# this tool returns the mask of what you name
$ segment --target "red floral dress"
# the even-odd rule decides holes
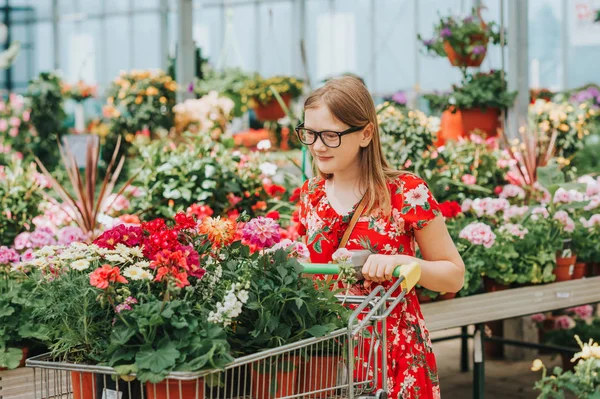
[[[393,399],[418,399],[440,398],[440,391],[435,359],[429,334],[426,328],[417,297],[413,289],[401,304],[397,306],[389,317],[387,323],[387,355],[388,369],[387,376],[389,397]],[[368,249],[380,254],[403,254],[411,256],[415,255],[414,231],[424,227],[439,214],[439,206],[423,180],[411,174],[404,174],[388,184],[392,197],[392,214],[386,218],[381,212],[361,216],[356,225],[346,246],[349,250]],[[326,263],[330,262],[357,205],[348,214],[340,215],[331,207],[326,195],[323,178],[316,177],[306,182],[302,188],[299,206],[299,234],[307,237],[307,243],[313,263]],[[368,291],[360,283],[351,288],[351,295],[367,295]],[[391,283],[384,283],[387,287]]]

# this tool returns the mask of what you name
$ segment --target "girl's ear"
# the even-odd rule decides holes
[[[361,135],[360,146],[364,148],[368,146],[372,140],[373,136],[374,130],[372,123],[369,123],[360,133]]]

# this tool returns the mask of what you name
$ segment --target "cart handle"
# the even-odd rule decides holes
[[[411,262],[413,263],[398,266],[393,273],[393,277],[398,277],[402,278],[401,287],[408,292],[413,289],[418,282],[421,276],[421,268],[418,262]],[[336,264],[324,264],[302,263],[301,264],[304,269],[302,273],[309,274],[317,274],[334,275],[339,274],[340,270],[339,266]]]

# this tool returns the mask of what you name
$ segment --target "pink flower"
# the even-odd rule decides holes
[[[345,248],[339,248],[333,253],[332,258],[333,262],[337,263],[341,263],[349,261],[352,257],[352,252]]]
[[[504,215],[504,220],[507,221],[511,220],[512,218],[525,216],[524,215],[529,211],[529,207],[525,206],[512,206],[505,210]]]
[[[74,242],[86,242],[87,238],[83,231],[79,227],[73,226],[67,226],[58,231],[58,245],[68,245]]]
[[[474,185],[476,182],[476,177],[470,174],[466,174],[462,176],[461,179],[463,183],[469,185]]]
[[[528,230],[528,229],[519,224],[514,224],[508,223],[502,226],[501,226],[499,230],[503,232],[505,231],[512,235],[521,238],[522,240],[529,231]]]
[[[573,232],[575,228],[575,224],[566,211],[562,210],[556,212],[553,218],[554,220],[558,220],[563,226],[565,232]]]
[[[5,246],[1,246],[0,249],[0,264],[4,264],[4,265],[16,263],[20,261],[20,257],[16,250]]]
[[[272,219],[263,217],[260,217],[253,219],[246,223],[242,230],[242,238],[251,245],[255,245],[259,249],[268,248],[279,242],[281,238],[280,233],[280,227],[278,223]]]
[[[473,222],[465,227],[460,233],[458,237],[465,239],[470,242],[474,245],[482,245],[487,248],[491,248],[495,242],[496,236],[493,232],[490,226],[486,224],[478,222]]]
[[[531,219],[534,220],[538,220],[540,216],[538,215],[540,215],[545,219],[546,219],[550,216],[548,210],[543,206],[538,206],[532,210],[532,214]]]
[[[295,242],[287,238],[282,240],[267,250],[268,253],[274,252],[278,250],[285,250],[289,251],[289,257],[296,258],[303,260],[308,260],[310,257],[310,253],[307,247],[304,243],[299,242]]]
[[[51,245],[56,245],[56,240],[54,236],[54,232],[50,228],[46,227],[42,227],[35,230],[29,237],[29,239],[33,248],[40,248],[44,246]]]
[[[584,219],[586,218],[581,217],[580,221],[584,227],[588,228],[592,228],[596,226],[600,226],[600,214],[595,214],[591,216],[589,220]]]
[[[0,100],[0,111],[2,111],[6,110],[6,103],[4,101]]]
[[[36,172],[34,175],[34,178],[37,184],[42,188],[50,188],[52,185],[50,179],[47,178],[44,174]]]
[[[130,296],[124,300],[124,302],[116,306],[115,309],[116,313],[120,313],[123,311],[128,310],[132,310],[132,306],[130,306],[138,303],[137,299],[134,298]]]
[[[584,207],[584,210],[589,211],[597,208],[600,207],[600,195],[595,195],[590,198],[590,203]]]
[[[480,136],[476,134],[470,134],[470,141],[471,141],[476,144],[483,144],[485,143],[484,139]]]
[[[132,196],[137,198],[143,195],[143,191],[138,187],[136,186],[128,185],[124,192]]]
[[[130,206],[130,202],[125,196],[121,195],[112,194],[106,198],[102,207],[104,212],[107,213],[120,212],[129,208]]]
[[[499,212],[504,211],[509,208],[510,208],[510,204],[507,199],[501,198],[477,198],[472,202],[471,206],[471,210],[475,212],[477,216],[481,217],[485,215],[492,216]]]
[[[580,202],[584,200],[584,194],[579,192],[575,190],[570,190],[568,191],[560,187],[556,192],[554,198],[554,203],[563,203]]]
[[[524,199],[525,197],[525,190],[518,186],[511,184],[507,184],[502,188],[502,192],[499,195],[500,198],[515,198]]]
[[[23,97],[14,93],[11,93],[9,96],[9,100],[11,105],[14,109],[19,110],[23,107]]]
[[[473,200],[472,200],[468,198],[464,200],[461,205],[461,210],[464,214],[465,213],[471,210],[471,205],[472,207]]]
[[[236,196],[232,193],[228,193],[227,197],[229,201],[232,206],[236,206],[239,202],[241,202],[243,198],[241,197]]]
[[[4,119],[0,119],[0,131],[4,132],[5,131],[8,129],[8,124],[6,120]]]
[[[9,135],[14,138],[15,137],[17,137],[19,133],[19,129],[15,127],[14,127],[9,130]]]
[[[22,118],[24,122],[29,122],[30,120],[30,111],[24,111],[22,115]]]
[[[573,328],[576,324],[574,320],[570,317],[565,315],[564,315],[557,317],[555,320],[555,328],[563,330],[569,330]]]
[[[20,127],[21,123],[21,119],[20,119],[16,117],[11,117],[10,120],[10,126],[17,128]]]
[[[507,172],[506,176],[506,180],[510,182],[512,184],[519,186],[523,186],[525,183],[522,176],[517,172],[511,170]]]
[[[14,240],[13,245],[16,250],[22,250],[26,248],[30,248],[33,246],[32,245],[29,238],[31,234],[27,232],[23,232],[16,236]]]
[[[539,314],[534,314],[530,316],[532,321],[537,322],[535,323],[540,323],[544,322],[547,318],[545,314],[543,313],[537,313]]]
[[[589,305],[584,305],[572,308],[567,309],[567,311],[573,312],[575,314],[580,318],[586,320],[592,317],[594,310],[592,306],[588,304]]]

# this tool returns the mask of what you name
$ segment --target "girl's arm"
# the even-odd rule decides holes
[[[421,267],[421,277],[419,284],[428,289],[438,292],[456,292],[461,289],[464,283],[464,264],[448,232],[443,217],[438,216],[426,226],[420,230],[415,230],[415,237],[422,255],[423,259],[405,255],[371,255],[361,270],[366,280],[364,285],[368,286],[372,282],[380,282],[391,280],[393,271],[397,266],[417,261]]]

